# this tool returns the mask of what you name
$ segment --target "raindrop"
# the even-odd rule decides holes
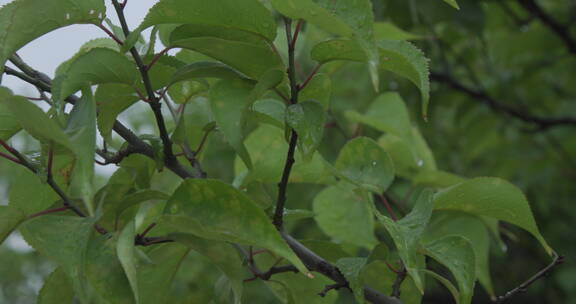
[[[70,20],[70,14],[68,13],[66,13],[66,20]]]
[[[372,162],[372,166],[376,166],[377,163],[374,161]]]
[[[422,159],[419,159],[417,163],[418,167],[422,167],[424,163]]]

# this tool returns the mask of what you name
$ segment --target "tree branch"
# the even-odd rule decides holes
[[[20,60],[16,58],[16,61],[13,57],[13,63],[18,66],[23,68],[23,73],[15,70],[7,66],[5,68],[5,73],[19,78],[22,80],[35,86],[40,90],[46,92],[51,92],[51,84],[52,80],[44,74],[30,67]],[[154,151],[152,147],[141,139],[123,124],[116,120],[113,126],[113,130],[131,145],[135,153],[142,154],[154,159]],[[178,162],[174,162],[170,163],[166,162],[165,166],[182,178],[193,178],[194,176],[184,167]],[[71,95],[64,100],[72,105],[79,101],[78,97]]]
[[[320,273],[338,283],[347,284],[347,280],[342,275],[336,267],[323,259],[322,258],[286,233],[282,233],[283,238],[297,255],[309,269]],[[129,129],[119,122],[115,120],[113,130],[128,142],[138,154],[139,153],[154,159],[154,153],[152,147],[143,141]],[[369,287],[365,287],[364,292],[365,298],[370,302],[376,304],[402,304],[399,300],[389,297],[378,291]],[[47,92],[51,92],[50,79],[46,82],[25,73],[21,73],[7,67],[5,73],[13,75],[29,83],[36,85],[41,90]],[[194,174],[178,163],[173,164],[165,163],[166,167],[182,178],[195,178]],[[172,240],[160,237],[147,237],[136,245],[145,246],[162,243],[171,242]],[[69,103],[74,104],[78,102],[78,98],[72,95],[65,100]]]
[[[560,38],[570,53],[576,55],[576,41],[571,37],[569,29],[565,26],[561,24],[549,15],[537,4],[535,0],[517,0],[520,6],[521,6],[530,13],[537,18]]]
[[[493,111],[502,113],[527,123],[533,124],[537,126],[539,130],[546,130],[552,127],[559,126],[576,126],[576,118],[571,117],[547,118],[536,116],[532,114],[520,111],[505,104],[501,103],[492,97],[485,91],[470,88],[460,83],[449,75],[435,72],[431,72],[431,78],[432,80],[446,85],[469,96],[475,100],[489,106]]]
[[[165,163],[172,165],[178,163],[178,161],[172,150],[172,143],[165,124],[161,109],[161,104],[159,99],[155,94],[150,79],[147,66],[143,62],[141,57],[135,47],[131,47],[130,52],[140,72],[148,97],[150,106],[154,114],[159,129],[160,135],[163,145]],[[116,0],[111,0],[118,16],[121,26],[126,37],[129,37],[130,31],[127,24],[122,5]]]
[[[541,270],[529,279],[510,291],[506,292],[506,294],[502,296],[498,296],[494,303],[503,303],[505,302],[518,293],[525,292],[529,286],[540,279],[545,277],[557,266],[564,262],[564,257],[562,256],[556,255],[551,263],[547,266]]]
[[[283,228],[283,222],[284,208],[286,200],[286,193],[291,170],[295,161],[294,157],[298,139],[298,135],[292,128],[290,138],[289,147],[280,183],[278,185],[279,189],[273,221],[273,223],[280,232]],[[289,57],[288,70],[288,74],[290,82],[291,93],[290,100],[290,104],[298,104],[298,96],[299,92],[296,78],[295,63],[295,46],[296,40],[292,35],[292,28],[291,30],[292,23],[289,18],[285,18],[285,25],[288,44],[288,53]]]
[[[338,269],[338,268],[325,260],[286,233],[282,232],[282,236],[287,243],[308,269],[322,274],[327,277],[335,281],[336,283],[348,285],[348,282]],[[397,299],[385,295],[369,287],[364,287],[364,295],[367,300],[372,303],[385,304],[400,304],[401,302]]]

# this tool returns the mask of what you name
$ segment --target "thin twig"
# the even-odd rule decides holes
[[[27,218],[30,219],[41,216],[53,213],[61,212],[69,210],[69,207],[66,206],[64,207],[57,208],[45,210],[28,216]]]
[[[19,160],[11,156],[4,153],[0,152],[0,157],[4,158],[13,162],[20,165],[22,164]]]
[[[179,163],[173,152],[171,140],[162,114],[160,101],[155,94],[146,66],[143,62],[141,57],[135,47],[131,47],[130,52],[140,72],[148,97],[150,106],[154,114],[158,127],[163,145],[165,163],[170,164]],[[121,26],[126,37],[129,37],[130,33],[122,7],[117,0],[111,0],[118,16]]]
[[[149,71],[160,58],[164,55],[170,50],[173,48],[171,47],[167,47],[164,49],[153,57],[153,58],[150,62],[150,63],[145,66],[146,70]]]
[[[287,197],[286,198],[286,193],[291,170],[295,162],[295,158],[294,157],[298,139],[298,135],[292,128],[291,132],[288,151],[281,179],[280,183],[278,185],[279,189],[273,221],[273,223],[280,232],[283,228],[283,222],[284,208]],[[295,44],[291,43],[293,40],[291,28],[291,19],[285,18],[285,25],[288,44],[288,52],[289,56],[288,73],[291,91],[290,103],[294,104],[298,103],[298,90],[295,73]]]
[[[302,84],[298,85],[298,90],[300,91],[304,89],[309,83],[319,70],[321,68],[322,64],[319,64],[315,66],[315,67],[310,73],[306,79]]]
[[[384,194],[381,194],[377,196],[380,201],[385,207],[388,213],[394,222],[398,221],[398,218]]]
[[[402,266],[402,270],[396,273],[396,278],[393,284],[391,296],[396,298],[400,298],[401,292],[401,286],[407,276],[407,271],[403,264]]]
[[[338,283],[334,284],[326,285],[324,289],[320,292],[317,294],[320,295],[318,296],[325,297],[329,291],[334,290],[338,290],[342,288],[349,288],[348,284],[346,283]]]
[[[551,263],[547,266],[541,270],[529,279],[521,284],[515,288],[507,292],[502,296],[498,296],[495,301],[495,303],[503,303],[508,300],[512,297],[519,293],[525,292],[529,286],[540,279],[545,277],[557,266],[564,262],[564,257],[562,256],[556,255]]]
[[[561,24],[549,15],[538,5],[536,1],[532,0],[517,0],[520,6],[521,6],[529,12],[536,17],[546,26],[560,38],[570,53],[576,55],[576,40],[573,39],[570,33],[570,29],[567,27]]]
[[[94,24],[103,31],[112,39],[118,44],[122,46],[124,44],[123,41],[122,41],[107,28],[104,25],[100,24]]]
[[[431,77],[432,80],[446,84],[456,90],[464,93],[476,100],[489,106],[493,111],[503,113],[507,115],[518,119],[524,122],[537,125],[540,130],[546,130],[555,126],[576,126],[576,117],[544,118],[520,111],[500,102],[493,98],[486,92],[467,87],[460,83],[449,75],[432,72]]]

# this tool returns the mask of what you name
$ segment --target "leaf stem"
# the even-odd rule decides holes
[[[57,208],[45,210],[28,216],[28,219],[30,219],[41,216],[46,215],[53,213],[62,212],[70,209],[66,206],[64,207]]]
[[[17,164],[23,165],[22,164],[18,159],[17,159],[11,156],[4,153],[0,152],[0,157],[4,158],[13,162]]]
[[[103,31],[112,39],[118,44],[122,46],[124,44],[118,37],[102,24],[94,24]]]
[[[160,58],[164,55],[170,50],[173,48],[171,47],[166,47],[160,52],[154,56],[150,63],[145,66],[146,70],[149,71]]]
[[[394,222],[398,221],[398,217],[397,216],[393,210],[389,202],[385,196],[384,194],[381,194],[377,196],[380,201],[385,207],[388,213]]]
[[[300,90],[300,91],[304,89],[315,75],[316,75],[320,68],[321,68],[322,64],[319,64],[315,66],[315,67],[311,72],[303,83],[298,86],[298,90]]]

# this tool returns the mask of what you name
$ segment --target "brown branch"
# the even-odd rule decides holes
[[[524,112],[509,106],[498,101],[492,97],[485,91],[470,88],[460,83],[449,75],[435,72],[432,72],[430,76],[432,80],[446,85],[471,97],[471,98],[488,106],[494,111],[499,113],[503,113],[509,116],[520,120],[524,122],[536,125],[539,130],[546,130],[552,127],[559,126],[576,126],[576,117],[547,118],[536,116],[532,114]]]
[[[398,218],[384,194],[379,194],[381,195],[377,195],[377,197],[379,200],[385,207],[388,213],[394,222],[398,221]]]
[[[167,165],[174,165],[179,162],[173,152],[171,140],[162,114],[160,101],[154,92],[148,72],[147,67],[143,62],[141,57],[135,47],[131,47],[130,52],[140,72],[144,86],[148,96],[150,106],[154,114],[160,134],[163,145],[164,155],[164,160]],[[117,14],[123,31],[126,37],[129,37],[130,31],[127,24],[122,5],[116,0],[111,0]]]
[[[538,4],[535,0],[517,0],[520,6],[521,6],[530,13],[537,18],[546,26],[560,38],[570,53],[576,55],[576,41],[571,37],[569,28],[563,25],[558,22],[544,11]]]
[[[556,255],[551,263],[547,266],[541,270],[529,279],[521,284],[515,288],[507,292],[502,296],[498,296],[494,303],[504,303],[512,297],[519,293],[525,292],[530,285],[542,278],[546,277],[554,268],[564,262],[564,257],[562,256]]]
[[[118,44],[121,46],[124,44],[118,37],[107,28],[104,25],[100,24],[94,24],[103,31],[112,39]]]
[[[400,298],[401,292],[401,286],[407,276],[407,271],[403,264],[402,266],[402,270],[396,272],[396,278],[393,284],[391,296],[395,298]]]
[[[252,268],[254,277],[244,280],[244,282],[248,282],[253,281],[257,279],[260,279],[265,281],[270,280],[270,279],[273,275],[282,273],[291,272],[297,273],[298,272],[297,268],[292,265],[285,265],[281,266],[275,266],[271,267],[268,271],[264,272],[260,272]]]
[[[133,154],[137,153],[137,152],[134,148],[134,147],[129,145],[129,146],[121,150],[114,154],[112,154],[103,150],[97,150],[96,152],[103,160],[104,158],[104,162],[100,162],[99,164],[104,165],[114,164],[118,164],[125,158]]]
[[[281,235],[291,248],[304,264],[308,270],[318,272],[331,279],[337,283],[343,285],[348,285],[348,282],[338,269],[338,268],[325,260],[286,233],[282,232]],[[402,304],[399,300],[385,295],[369,287],[365,286],[364,289],[364,295],[366,300],[372,303],[385,304]]]
[[[295,161],[294,157],[298,139],[298,135],[292,128],[291,132],[288,151],[281,179],[280,183],[278,185],[279,189],[273,221],[273,223],[278,230],[282,232],[283,226],[283,219],[285,203],[287,198],[286,193],[291,170]],[[290,82],[291,93],[290,102],[292,104],[298,103],[298,87],[295,72],[295,44],[296,40],[292,38],[292,31],[291,27],[292,23],[290,19],[285,18],[285,25],[288,44],[289,63],[288,64],[288,74]]]
[[[326,261],[288,234],[282,233],[284,239],[309,270],[318,272],[338,283],[345,284],[346,280],[335,266]],[[119,122],[115,120],[113,130],[128,142],[137,152],[154,159],[154,153],[152,147],[143,141],[129,129]],[[365,298],[370,302],[376,304],[402,304],[399,300],[390,297],[376,290],[365,286],[364,291]],[[11,74],[25,81],[33,84],[37,84],[38,88],[46,92],[52,91],[50,86],[51,80],[45,82],[35,77],[15,71],[6,67],[6,72],[8,75],[10,70],[15,74]],[[182,178],[185,179],[194,177],[193,173],[183,167],[178,163],[173,164],[165,163],[166,167]],[[138,245],[147,246],[161,243],[172,242],[172,240],[160,237],[147,237]],[[76,103],[79,99],[75,96],[70,96],[65,100],[72,104]]]
[[[334,284],[326,285],[324,289],[320,292],[318,294],[319,296],[324,297],[327,295],[330,290],[338,290],[342,288],[346,288],[350,289],[350,288],[347,283],[338,283]]]
[[[5,73],[17,77],[22,80],[35,86],[40,90],[44,92],[51,92],[51,85],[52,81],[49,77],[27,65],[17,57],[13,57],[10,61],[21,69],[24,73],[19,72],[9,67],[5,66]],[[113,130],[125,140],[129,143],[133,150],[137,153],[145,155],[151,158],[154,158],[154,150],[150,145],[146,143],[120,122],[116,120],[113,126]],[[167,163],[166,161],[165,166],[182,178],[186,178],[193,177],[187,169],[177,162]],[[79,101],[78,97],[71,95],[64,100],[72,105]]]
[[[69,210],[70,209],[66,206],[64,207],[57,208],[45,210],[28,216],[27,219],[31,219],[37,217],[53,213],[61,212]]]

